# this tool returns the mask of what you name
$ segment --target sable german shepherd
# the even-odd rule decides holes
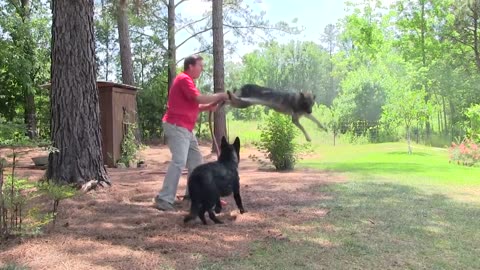
[[[191,201],[190,213],[184,217],[184,224],[198,216],[204,225],[208,225],[205,218],[205,212],[208,212],[210,219],[216,224],[224,223],[218,219],[213,212],[214,207],[217,214],[221,212],[222,208],[220,198],[233,194],[237,206],[241,214],[245,213],[240,194],[240,187],[238,170],[238,166],[240,158],[239,154],[240,146],[240,140],[237,136],[233,144],[229,144],[223,135],[221,142],[221,152],[217,161],[203,164],[198,166],[192,171],[187,183]]]
[[[303,133],[307,141],[311,142],[311,139],[299,121],[300,117],[304,116],[316,123],[319,128],[328,131],[311,113],[315,100],[315,95],[311,93],[296,92],[296,93],[291,92],[277,91],[273,89],[252,84],[245,84],[240,88],[239,95],[235,89],[233,93],[227,91],[230,98],[228,104],[235,108],[246,108],[253,105],[263,105],[271,108],[278,112],[292,116],[292,121]]]

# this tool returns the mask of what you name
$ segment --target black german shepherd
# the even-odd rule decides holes
[[[207,163],[200,165],[193,170],[188,180],[188,186],[191,202],[191,206],[190,213],[184,219],[184,224],[198,216],[204,225],[208,225],[205,218],[205,212],[208,212],[210,219],[217,224],[224,223],[218,219],[213,212],[214,207],[217,214],[221,212],[222,208],[219,198],[231,195],[233,193],[236,204],[241,214],[245,213],[240,194],[240,187],[238,170],[238,166],[240,158],[239,154],[240,146],[240,140],[237,136],[233,144],[229,144],[223,135],[221,142],[220,151],[220,155],[217,161]]]
[[[246,108],[253,105],[263,105],[273,109],[278,112],[292,116],[292,121],[303,133],[307,141],[311,141],[312,140],[299,121],[300,117],[304,116],[316,123],[319,128],[328,131],[312,114],[312,108],[315,102],[315,95],[311,93],[281,91],[253,84],[246,84],[241,87],[239,93],[235,89],[233,93],[227,91],[230,99],[227,104],[235,108]]]

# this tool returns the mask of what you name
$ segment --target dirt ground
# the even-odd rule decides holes
[[[34,269],[158,269],[162,266],[169,265],[176,269],[194,269],[203,260],[219,260],[234,256],[247,256],[253,241],[271,238],[282,238],[281,228],[300,228],[299,224],[325,215],[327,210],[313,206],[327,196],[317,192],[313,193],[311,187],[344,180],[337,175],[305,169],[299,169],[292,172],[282,173],[258,170],[259,166],[247,157],[251,154],[262,155],[252,149],[241,148],[240,176],[242,200],[247,213],[240,215],[232,196],[224,199],[229,203],[218,217],[226,223],[216,226],[207,218],[208,226],[202,225],[198,220],[192,224],[183,225],[183,217],[187,212],[189,204],[180,201],[176,204],[177,212],[161,212],[153,207],[153,198],[161,187],[163,179],[171,154],[165,146],[151,146],[142,152],[147,167],[127,169],[108,169],[113,186],[86,193],[61,203],[56,227],[37,237],[23,240],[15,240],[0,244],[0,265],[7,263],[16,263]],[[34,180],[41,177],[45,171],[29,168],[33,164],[30,158],[39,154],[39,151],[32,151],[19,159],[18,174]],[[201,146],[206,161],[213,161],[216,157],[209,153],[209,147]],[[177,195],[184,195],[186,179],[185,174],[180,181]],[[0,155],[5,156],[5,150],[1,150]]]

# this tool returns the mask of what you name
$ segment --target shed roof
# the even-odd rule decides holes
[[[112,82],[104,81],[97,81],[97,86],[100,87],[117,87],[125,89],[136,90],[140,90],[141,88],[135,86],[124,84]],[[51,88],[51,83],[47,83],[39,86],[42,88],[49,89]]]

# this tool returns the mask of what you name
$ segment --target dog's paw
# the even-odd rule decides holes
[[[183,220],[184,224],[185,224],[194,219],[195,218],[190,215],[186,215],[188,216],[185,216]]]
[[[246,210],[242,209],[240,209],[240,214],[243,214],[247,212]]]
[[[222,209],[221,206],[216,206],[214,210],[216,214],[219,214],[220,213]]]

